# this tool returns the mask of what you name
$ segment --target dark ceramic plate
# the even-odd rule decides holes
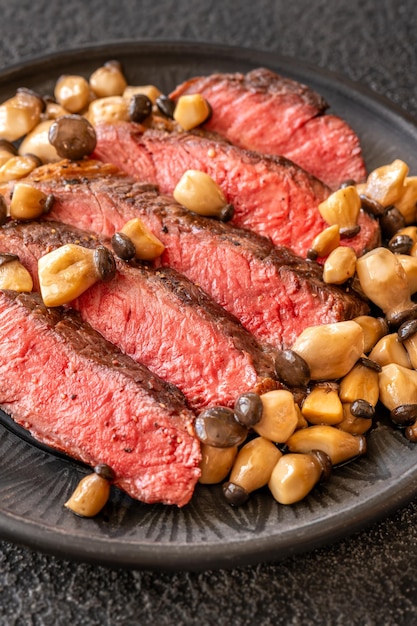
[[[291,507],[279,506],[266,491],[254,495],[245,507],[233,509],[223,502],[219,488],[198,486],[191,503],[182,509],[144,505],[115,490],[105,511],[95,519],[80,519],[64,509],[63,504],[85,471],[84,467],[37,445],[3,413],[0,428],[0,537],[63,557],[118,566],[159,569],[197,569],[232,566],[276,559],[325,544],[366,526],[403,505],[417,494],[417,448],[381,420],[369,435],[369,451],[365,457],[336,470],[330,482],[315,489],[305,501]],[[331,110],[345,118],[360,136],[368,169],[386,163],[398,157],[408,162],[412,173],[417,173],[417,127],[403,113],[363,88],[327,73],[269,53],[199,44],[126,42],[87,48],[40,59],[3,72],[0,76],[0,101],[11,95],[19,85],[34,88],[43,93],[51,93],[55,79],[62,73],[80,73],[87,75],[101,63],[115,58],[122,62],[131,84],[154,83],[167,92],[181,81],[196,74],[218,71],[246,71],[262,65],[306,83],[321,93],[331,105]]]

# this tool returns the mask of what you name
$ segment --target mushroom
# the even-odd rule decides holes
[[[397,333],[391,333],[381,338],[376,344],[370,353],[369,358],[379,364],[381,367],[388,364],[393,363],[400,365],[407,368],[411,368],[411,364],[409,356],[404,346],[400,340]]]
[[[40,258],[38,262],[38,271],[41,295],[46,306],[54,307],[69,303],[80,295],[99,280],[106,281],[111,280],[116,274],[115,261],[110,251],[102,245],[95,249],[88,249],[76,244],[65,244]]]
[[[409,169],[405,162],[396,159],[391,163],[380,167],[373,170],[369,175],[366,182],[365,194],[381,204],[384,208],[394,204],[400,200],[404,190],[404,185]]]
[[[277,443],[284,443],[297,427],[298,421],[298,414],[293,394],[286,390],[278,389],[266,393],[261,395],[263,410],[261,420],[253,425],[253,430],[259,435]]]
[[[34,155],[43,163],[55,162],[60,160],[61,158],[56,149],[51,143],[49,139],[49,130],[54,122],[54,119],[48,119],[41,122],[29,133],[25,137],[19,147],[19,154],[22,156],[26,154]]]
[[[330,253],[324,264],[323,271],[323,278],[324,282],[338,285],[344,283],[355,275],[356,263],[357,258],[354,250],[347,246],[338,246]]]
[[[399,199],[395,202],[395,206],[402,215],[406,225],[415,223],[417,219],[417,176],[410,177],[406,177],[403,185],[401,194]]]
[[[161,256],[165,248],[164,244],[151,232],[139,218],[133,218],[124,224],[120,232],[114,234],[111,241],[113,249],[117,256],[125,260],[129,260],[135,258],[142,260],[153,260]]]
[[[240,450],[233,464],[229,479],[228,488],[224,489],[225,498],[231,492],[230,484],[235,485],[243,490],[248,494],[266,485],[270,478],[272,471],[282,454],[272,442],[262,437],[256,437],[244,445]]]
[[[275,357],[275,371],[279,380],[289,387],[296,388],[301,388],[306,386],[310,379],[310,370],[308,365],[304,359],[296,351],[289,349],[285,349],[281,351],[278,351]]]
[[[125,89],[122,95],[126,99],[130,101],[132,97],[137,94],[142,94],[147,96],[151,101],[155,105],[157,98],[161,96],[161,92],[156,86],[152,85],[140,85],[138,86],[128,85]]]
[[[375,345],[382,337],[388,333],[388,324],[384,317],[374,317],[370,315],[362,315],[353,319],[356,323],[360,325],[363,331],[364,339],[364,352],[369,353]]]
[[[58,103],[65,109],[71,113],[78,113],[82,111],[87,107],[91,97],[91,93],[89,83],[84,77],[77,75],[61,75],[55,84],[54,95]]]
[[[253,426],[261,420],[263,411],[263,405],[259,394],[252,392],[248,392],[239,395],[234,404],[234,415],[239,422],[248,428]]]
[[[335,427],[345,432],[355,435],[363,435],[372,427],[372,417],[365,417],[355,414],[355,407],[358,401],[354,403],[343,403],[343,409],[344,415],[343,420]],[[370,405],[367,405],[369,409]]]
[[[342,402],[347,403],[351,403],[358,399],[365,400],[374,406],[377,404],[379,396],[378,373],[377,369],[373,369],[364,365],[360,361],[340,380],[339,396]]]
[[[343,409],[341,401],[339,398],[337,387],[333,385],[325,384],[317,384],[306,397],[302,405],[301,410],[302,414],[310,424],[323,424],[334,425],[343,420]]]
[[[21,155],[13,156],[0,167],[0,183],[4,183],[23,178],[31,173],[40,164],[38,158],[32,154]]]
[[[211,111],[209,104],[201,94],[196,93],[180,96],[175,107],[173,116],[175,121],[180,125],[183,130],[188,131],[204,123],[210,115]]]
[[[323,257],[327,257],[333,250],[339,246],[340,240],[339,224],[334,224],[326,228],[317,235],[313,240],[309,252],[309,256]]]
[[[325,200],[319,204],[318,209],[323,218],[329,226],[338,225],[340,233],[348,232],[357,228],[358,224],[358,219],[361,206],[361,201],[357,190],[354,185],[350,185],[341,188],[334,192]]]
[[[14,187],[10,205],[10,215],[12,219],[21,220],[30,220],[38,218],[49,211],[53,201],[53,197],[51,194],[47,195],[40,190],[27,183],[17,182]]]
[[[92,101],[89,106],[87,114],[87,118],[93,126],[103,122],[111,123],[117,121],[130,121],[129,107],[129,103],[123,96],[108,96]]]
[[[310,369],[311,380],[330,380],[342,377],[351,369],[363,352],[364,344],[363,332],[361,327],[353,321],[338,322],[311,327],[304,329],[293,344],[292,350],[304,358]]]
[[[149,118],[152,112],[152,102],[150,98],[145,94],[138,93],[131,96],[129,103],[128,112],[130,120],[136,123],[140,123],[144,122],[148,118]]]
[[[202,458],[200,464],[201,475],[198,481],[202,484],[215,484],[220,482],[226,478],[230,471],[238,451],[238,446],[233,446],[222,448],[205,444],[201,444],[201,452]]]
[[[379,375],[379,383],[380,399],[386,408],[391,411],[397,407],[402,405],[413,404],[417,404],[417,371],[409,369],[394,363],[382,366],[382,370]]]
[[[100,512],[107,502],[109,497],[111,485],[109,480],[97,473],[91,473],[82,478],[71,496],[64,505],[67,508],[77,515],[84,517],[92,517],[96,515]]]
[[[23,89],[19,89],[13,97],[7,100],[0,105],[0,136],[4,139],[11,142],[18,140],[29,132],[40,122],[41,116],[44,106],[44,102],[40,96],[29,90]]]
[[[13,254],[4,253],[0,255],[0,289],[7,289],[19,292],[31,292],[33,288],[33,281],[31,276],[27,269],[22,264],[17,256]]]
[[[361,436],[354,436],[335,427],[327,425],[314,425],[307,428],[296,431],[286,442],[288,449],[292,452],[307,453],[317,449],[321,450],[329,456],[333,465],[336,465],[347,461],[366,452],[366,439]]]
[[[292,504],[303,499],[322,478],[328,478],[331,472],[331,462],[322,451],[314,451],[306,453],[291,453],[283,455],[278,461],[273,470],[269,481],[268,486],[275,500],[282,504]]]
[[[14,145],[10,142],[4,139],[0,139],[0,166],[4,165],[8,160],[17,155],[17,150]]]
[[[227,407],[219,406],[214,406],[203,410],[197,417],[194,424],[194,427],[197,438],[203,443],[215,447],[226,448],[239,445],[246,439],[248,432],[247,428],[238,422],[234,415],[233,410]]]
[[[389,323],[399,324],[412,315],[412,312],[416,310],[416,305],[411,300],[410,288],[406,273],[396,255],[386,248],[379,247],[358,258],[356,265],[357,274],[362,289],[368,298],[384,312]]]
[[[93,152],[96,145],[96,136],[94,128],[87,119],[79,115],[65,115],[53,121],[49,128],[48,135],[50,143],[54,146],[59,156],[66,159],[77,160],[81,159]]]
[[[408,254],[397,254],[396,256],[405,271],[408,281],[410,292],[411,295],[417,292],[417,256],[411,256]]]
[[[101,98],[111,96],[122,96],[127,86],[127,82],[120,65],[117,61],[109,61],[102,66],[96,69],[91,75],[89,81],[90,88],[92,89],[97,98]]]
[[[215,217],[224,221],[225,211],[228,207],[226,198],[218,184],[207,174],[198,170],[187,170],[183,175],[177,184],[173,193],[175,200],[189,210],[200,215],[211,217]]]

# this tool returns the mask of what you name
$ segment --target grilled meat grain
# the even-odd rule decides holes
[[[224,141],[204,136],[198,133],[170,132],[157,129],[145,129],[141,126],[125,122],[119,122],[112,124],[99,124],[96,129],[97,143],[94,156],[105,162],[114,164],[138,180],[157,184],[162,194],[172,194],[182,175],[189,169],[200,170],[208,174],[219,184],[228,202],[234,206],[233,224],[270,238],[275,245],[285,245],[301,256],[305,256],[315,236],[327,226],[318,210],[318,205],[330,195],[330,189],[320,181],[284,157],[269,155],[241,149]],[[359,216],[360,232],[346,242],[359,254],[379,244],[379,223],[362,211]]]
[[[275,350],[261,346],[241,324],[188,279],[169,267],[156,269],[143,265],[134,266],[118,260],[116,277],[112,281],[96,283],[70,304],[79,311],[83,319],[124,352],[145,365],[162,378],[174,384],[184,393],[190,406],[195,410],[215,404],[232,406],[239,394],[253,390],[269,390],[277,387],[274,365]],[[98,245],[97,237],[73,227],[60,223],[46,222],[16,224],[12,222],[0,230],[0,250],[18,254],[22,262],[31,273],[37,287],[37,260],[46,253],[68,243],[75,243],[94,248]]]
[[[367,174],[358,137],[350,126],[340,117],[326,112],[328,104],[322,97],[305,85],[279,75],[266,68],[258,68],[246,74],[214,74],[192,78],[179,85],[169,96],[175,100],[182,95],[196,93],[203,95],[211,105],[212,115],[204,127],[208,130],[217,132],[239,147],[264,153],[284,156],[315,176],[335,190],[345,180],[351,179],[361,183]]]
[[[181,392],[126,356],[80,319],[76,313],[59,309],[46,309],[38,294],[21,294],[0,290],[0,328],[1,374],[0,407],[19,424],[30,431],[36,439],[92,466],[101,463],[109,465],[115,473],[115,484],[133,497],[147,503],[160,502],[182,506],[190,500],[199,477],[200,447],[193,430],[194,415],[188,408]]]
[[[74,163],[66,162],[40,167],[28,181],[55,196],[54,206],[47,217],[110,237],[130,219],[140,217],[148,227],[165,245],[165,250],[159,261],[160,265],[172,267],[206,291],[215,301],[240,320],[243,326],[263,342],[267,342],[277,347],[290,347],[302,330],[308,326],[344,320],[369,311],[367,304],[352,291],[325,284],[322,280],[322,270],[319,265],[304,260],[285,247],[272,245],[270,240],[249,231],[190,213],[170,198],[159,194],[154,186],[135,182],[113,166],[93,161]]]

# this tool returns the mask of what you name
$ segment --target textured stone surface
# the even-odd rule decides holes
[[[185,39],[250,47],[273,51],[300,59],[346,76],[372,88],[417,115],[417,86],[413,76],[416,65],[415,53],[417,41],[415,22],[411,17],[415,11],[412,0],[324,0],[287,2],[283,0],[221,0],[142,0],[136,3],[129,0],[94,0],[73,2],[40,0],[33,2],[18,0],[12,3],[1,0],[1,22],[0,57],[2,65],[18,62],[46,52],[75,47],[88,43],[120,39]]]
[[[417,620],[417,501],[349,540],[279,563],[215,572],[166,574],[115,570],[66,562],[5,543],[0,543],[0,626],[132,625],[153,623],[157,625],[229,624],[342,625],[350,624],[398,626],[415,624]],[[201,41],[251,47],[278,52],[341,74],[385,96],[417,117],[416,49],[415,6],[414,0],[299,0],[289,3],[285,0],[169,0],[133,2],[129,0],[13,1],[0,0],[0,69],[42,54],[107,40],[152,38]]]
[[[347,625],[398,626],[415,624],[417,584],[415,573],[417,565],[417,502],[385,521],[349,540],[276,564],[261,564],[257,566],[199,573],[155,573],[132,571],[120,571],[83,564],[73,564],[18,548],[6,543],[0,544],[0,624],[25,626],[31,624],[50,626],[66,626],[70,624],[85,624],[97,626],[149,624],[154,623],[161,626],[214,624],[263,625]]]

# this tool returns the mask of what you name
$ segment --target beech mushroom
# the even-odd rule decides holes
[[[412,312],[416,310],[416,305],[411,301],[410,288],[406,273],[396,255],[386,248],[379,247],[358,258],[356,265],[356,270],[362,289],[372,302],[382,309],[390,323],[400,323],[411,316]]]
[[[115,261],[109,250],[103,246],[91,250],[75,244],[65,244],[40,258],[38,262],[38,271],[41,295],[46,306],[59,306],[68,303],[80,295],[99,280],[107,281],[112,279],[116,273]]]

